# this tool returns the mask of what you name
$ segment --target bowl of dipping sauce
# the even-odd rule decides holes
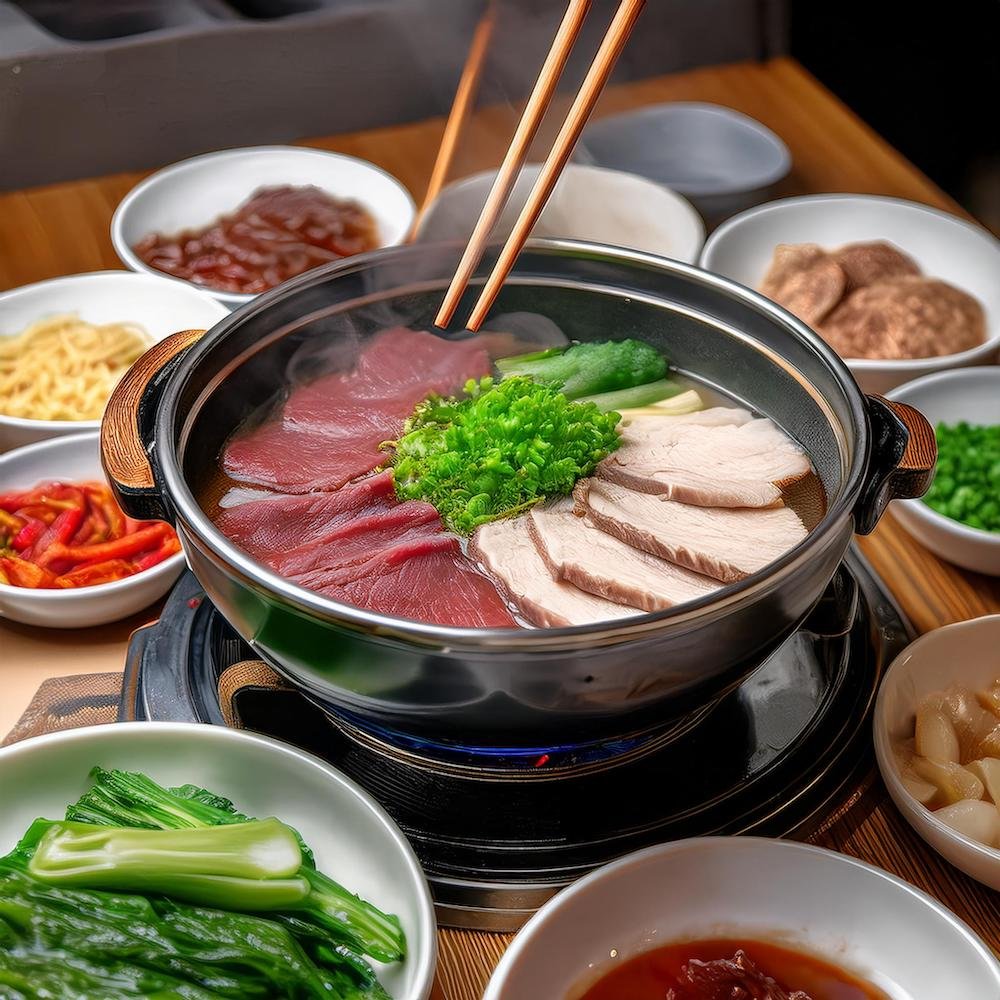
[[[959,869],[992,888],[1000,891],[1000,657],[1000,615],[991,615],[938,628],[916,639],[893,661],[883,680],[874,713],[874,737],[878,764],[889,793],[906,820],[931,847]]]
[[[1000,366],[986,366],[942,372],[909,382],[889,394],[891,398],[917,407],[935,428],[938,448],[938,465],[931,489],[922,499],[895,501],[888,510],[916,539],[941,558],[973,571],[1000,577]]]
[[[938,371],[993,362],[1000,351],[1000,242],[983,228],[949,214],[912,202],[875,196],[834,194],[781,199],[744,212],[721,225],[707,240],[699,261],[701,267],[758,290],[808,324],[843,357],[863,390],[882,394],[907,381]]]
[[[813,1000],[929,1000],[1000,996],[1000,964],[972,930],[937,901],[888,873],[835,852],[787,841],[742,837],[714,837],[676,841],[631,854],[588,875],[554,897],[525,924],[501,960],[485,992],[483,1000],[521,1000],[538,997],[578,1000],[660,1000],[674,991],[682,997],[709,998],[731,995],[719,987],[731,986],[733,996],[785,996],[799,989]],[[701,990],[708,976],[712,986]]]
[[[122,513],[106,482],[102,466],[98,431],[57,437],[20,448],[0,456],[0,617],[30,625],[55,628],[81,628],[120,620],[140,611],[164,596],[184,569],[185,561],[175,531],[163,521],[134,521]]]
[[[121,270],[79,274],[30,284],[0,294],[0,452],[57,436],[98,430],[104,406],[119,378],[150,345],[180,330],[210,328],[229,312],[204,291],[169,278]]]
[[[403,242],[414,220],[414,202],[402,183],[373,164],[351,156],[309,148],[280,146],[237,149],[202,155],[162,169],[139,183],[121,202],[112,219],[111,238],[118,256],[130,270],[169,275],[197,286],[231,308],[307,270],[352,255]]]

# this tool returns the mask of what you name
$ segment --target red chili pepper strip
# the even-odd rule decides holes
[[[52,523],[55,519],[58,513],[55,509],[43,504],[39,503],[20,507],[16,512],[17,516],[27,519],[36,519],[41,521],[47,525]]]
[[[45,530],[46,524],[41,520],[29,517],[12,541],[12,546],[17,552],[21,552],[33,545]]]
[[[62,546],[58,551],[58,557],[75,563],[89,561],[122,558],[144,552],[159,545],[167,534],[172,532],[171,528],[163,522],[155,522],[140,531],[122,537],[118,539],[93,545],[75,546]]]
[[[36,543],[31,552],[31,559],[43,567],[60,558],[67,558],[61,554],[62,547],[72,540],[84,517],[84,510],[80,507],[74,507],[62,511]]]
[[[166,538],[160,548],[141,557],[134,564],[137,571],[143,571],[156,565],[182,550],[179,541],[175,535]]]
[[[112,533],[105,513],[102,506],[91,498],[89,520],[90,530],[88,534],[88,542],[104,541],[118,537],[119,533]]]
[[[21,506],[25,504],[28,494],[23,492],[11,493],[0,494],[0,509],[10,512],[14,512]]]
[[[56,577],[49,571],[28,561],[15,556],[0,557],[0,567],[13,585],[33,589],[49,589],[54,587]]]
[[[55,579],[55,585],[64,588],[87,586],[116,581],[133,575],[135,569],[122,559],[112,559],[98,563],[77,568],[60,576]]]

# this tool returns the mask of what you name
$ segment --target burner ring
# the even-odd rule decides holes
[[[326,717],[344,736],[360,747],[402,764],[419,767],[446,777],[494,782],[498,781],[533,782],[596,774],[629,763],[633,763],[661,750],[690,732],[707,718],[725,698],[721,697],[669,723],[636,731],[609,741],[581,744],[576,747],[534,751],[529,755],[513,751],[506,757],[499,751],[495,758],[513,761],[508,765],[489,763],[493,758],[455,748],[428,745],[427,752],[404,746],[393,740],[391,733],[381,736],[367,727],[357,726],[346,716],[325,712]],[[626,746],[617,753],[608,749],[612,744]],[[582,753],[587,759],[578,759]],[[598,756],[590,757],[596,751]]]

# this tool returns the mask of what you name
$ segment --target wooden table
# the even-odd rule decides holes
[[[600,115],[667,100],[702,100],[728,105],[759,119],[778,133],[792,150],[794,166],[782,194],[839,191],[885,194],[911,199],[963,214],[953,202],[842,105],[793,60],[781,59],[766,63],[715,67],[613,87],[603,96]],[[120,266],[109,242],[109,222],[116,204],[142,175],[131,173],[0,195],[0,289],[73,272]],[[902,822],[876,780],[819,842],[885,867],[931,892],[959,912],[1000,952],[1000,895],[978,886],[933,856]],[[888,517],[861,546],[919,631],[1000,610],[1000,581],[966,573],[936,559]],[[76,633],[42,633],[18,626],[0,625],[0,734],[9,730],[42,678],[83,669],[106,670],[119,668],[132,622]],[[435,120],[315,140],[310,145],[365,157],[399,177],[419,200],[428,178],[444,121]],[[434,1000],[477,1000],[490,973],[509,941],[508,936],[445,930],[440,935],[441,954]],[[482,109],[472,121],[454,170],[460,175],[498,164],[514,121],[510,109]]]

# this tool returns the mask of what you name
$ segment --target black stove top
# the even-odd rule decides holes
[[[330,761],[369,791],[397,821],[411,841],[429,877],[443,924],[498,930],[514,929],[557,889],[595,867],[632,850],[666,840],[698,835],[749,833],[777,836],[806,832],[829,812],[850,781],[869,763],[870,713],[881,672],[911,637],[911,629],[865,561],[852,549],[808,626],[795,634],[737,690],[697,713],[640,741],[623,741],[618,753],[588,759],[556,751],[509,762],[433,757],[344,719],[333,719],[296,692],[246,688],[238,694],[239,716],[248,728],[291,742]],[[216,682],[225,668],[255,656],[211,605],[190,573],[174,589],[159,622],[136,633],[130,646],[121,718],[196,721],[225,725]]]

